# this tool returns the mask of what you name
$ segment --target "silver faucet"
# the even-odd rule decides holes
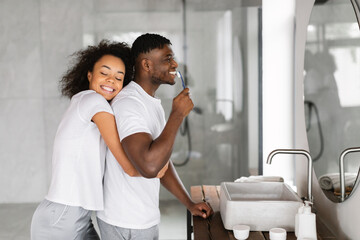
[[[360,152],[360,147],[355,147],[353,148],[348,148],[343,151],[340,156],[339,164],[340,176],[340,185],[341,197],[341,201],[342,203],[345,199],[345,179],[344,166],[344,162],[345,156],[349,153],[356,152]]]
[[[277,154],[300,154],[306,156],[306,157],[308,161],[308,179],[307,186],[308,184],[307,190],[308,194],[307,199],[308,201],[313,202],[312,189],[312,166],[313,164],[312,159],[308,151],[301,149],[275,149],[277,150],[273,150],[268,156],[267,160],[267,164],[271,164],[272,162],[272,158]]]

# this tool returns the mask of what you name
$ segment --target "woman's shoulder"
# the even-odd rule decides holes
[[[86,104],[86,105],[93,104],[98,105],[100,104],[109,105],[109,104],[105,98],[100,94],[96,92],[93,90],[84,90],[86,91],[82,91],[73,96],[72,101],[77,102],[81,105]]]
[[[112,110],[110,105],[106,99],[100,94],[99,94],[92,90],[87,90],[81,92],[77,94],[76,99],[73,103],[76,108],[78,113],[79,113],[81,118],[87,121],[90,121],[95,114],[99,112],[107,112],[113,114],[113,110]]]
[[[106,99],[100,94],[93,90],[85,90],[78,93],[73,96],[73,99],[86,99],[91,100],[106,101]]]
[[[102,96],[101,95],[97,93],[93,90],[85,90],[81,91],[74,95],[72,98],[77,98],[82,97],[88,95],[98,95]]]

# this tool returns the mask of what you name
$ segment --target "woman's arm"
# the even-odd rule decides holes
[[[99,130],[101,135],[109,149],[112,153],[125,172],[130,176],[141,176],[135,168],[128,159],[121,145],[116,126],[115,118],[112,114],[105,112],[98,112],[93,116],[92,120],[97,126]]]
[[[130,176],[141,176],[141,175],[129,160],[122,147],[119,137],[114,116],[112,114],[105,112],[98,112],[93,116],[92,120],[97,126],[100,132],[100,133],[109,149],[112,153],[125,172]],[[157,178],[161,178],[165,173],[168,167],[167,163],[162,170],[161,170],[157,176]]]

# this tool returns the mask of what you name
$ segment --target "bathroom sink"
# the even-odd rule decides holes
[[[272,228],[278,227],[283,228],[288,231],[294,231],[295,221],[295,216],[299,207],[303,205],[302,201],[296,193],[286,184],[282,182],[241,182],[237,183],[233,182],[222,182],[220,189],[220,212],[225,228],[231,231],[234,225],[241,224],[250,226],[250,231],[268,231]]]

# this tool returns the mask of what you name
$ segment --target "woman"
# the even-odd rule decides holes
[[[118,94],[122,87],[130,82],[133,72],[133,68],[130,62],[130,49],[127,44],[111,42],[103,40],[96,46],[91,46],[84,50],[75,53],[75,62],[63,77],[61,81],[62,94],[71,98],[70,104],[61,121],[55,138],[52,162],[52,179],[48,194],[35,211],[31,226],[31,239],[35,240],[46,239],[64,239],[69,240],[74,239],[99,239],[91,221],[92,211],[103,210],[103,193],[102,182],[104,171],[105,154],[107,145],[125,172],[131,176],[140,176],[127,158],[121,146],[112,110],[108,102]],[[161,177],[166,170],[166,166],[157,176]]]

